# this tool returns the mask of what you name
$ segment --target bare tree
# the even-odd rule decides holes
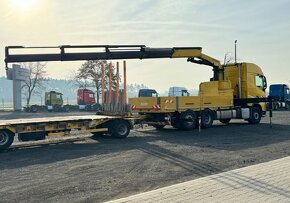
[[[34,62],[28,62],[30,63],[25,63],[21,64],[23,68],[27,69],[29,70],[29,74],[26,81],[25,80],[23,85],[22,86],[23,91],[24,89],[24,94],[26,98],[26,104],[29,106],[32,95],[42,94],[41,93],[41,89],[43,89],[43,82],[45,79],[45,69],[46,65],[47,64],[38,62],[32,63]]]
[[[110,75],[109,68],[109,63],[105,60],[87,60],[78,70],[75,79],[78,80],[88,80],[92,81],[96,89],[97,101],[98,105],[99,103],[101,94],[102,82],[102,66],[104,66],[105,76],[105,90],[108,90],[109,82],[109,73]],[[115,69],[114,65],[112,65],[112,72],[113,70],[112,79],[112,88],[115,89],[117,85],[117,76],[115,73],[114,75]]]
[[[224,57],[224,65],[226,65],[234,62],[234,58],[232,57],[230,52],[227,52]]]

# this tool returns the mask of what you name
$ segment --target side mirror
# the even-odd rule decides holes
[[[263,90],[265,91],[267,87],[267,81],[265,76],[263,76]]]

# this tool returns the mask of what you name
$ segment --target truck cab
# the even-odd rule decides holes
[[[51,111],[55,110],[53,111],[61,111],[63,104],[63,100],[62,96],[63,94],[59,92],[53,91],[49,91],[51,92],[46,92],[45,95],[45,105],[47,106],[47,110]]]
[[[45,105],[58,105],[62,106],[63,104],[63,100],[62,96],[63,94],[59,92],[53,91],[49,91],[51,92],[46,92],[45,95]]]
[[[85,89],[82,88],[78,89],[77,94],[77,104],[79,105],[83,105],[92,104],[96,103],[95,97],[95,93],[92,90],[84,88]]]
[[[173,86],[175,87],[170,87],[169,90],[168,96],[190,96],[189,92],[188,91],[185,87],[179,87]]]
[[[154,89],[140,89],[138,95],[139,99],[141,97],[157,97],[158,95],[157,91]]]
[[[79,88],[77,92],[77,102],[79,110],[85,110],[89,111],[96,110],[100,109],[100,105],[96,103],[95,94],[92,90],[84,88]]]
[[[284,108],[289,109],[290,107],[290,93],[289,86],[286,84],[271,84],[269,90],[270,88],[269,95],[274,101],[273,103],[273,107],[275,110],[279,108]]]

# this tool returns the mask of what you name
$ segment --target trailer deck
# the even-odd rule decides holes
[[[130,131],[133,127],[133,125],[135,118],[131,117],[118,116],[96,115],[85,115],[83,116],[71,116],[59,117],[19,119],[5,120],[0,120],[0,150],[4,150],[10,147],[13,142],[15,135],[18,135],[18,139],[22,141],[41,140],[46,138],[46,136],[53,136],[57,135],[59,136],[67,134],[72,130],[78,130],[82,132],[97,134],[102,133],[107,133],[117,138],[123,138],[127,137]]]
[[[23,118],[19,119],[1,120],[0,121],[0,129],[1,127],[1,126],[10,125],[27,124],[31,124],[53,122],[73,121],[82,121],[86,120],[90,121],[95,120],[101,121],[109,119],[121,118],[117,116],[93,115],[84,115],[82,116],[64,116],[66,117],[61,116],[53,117],[35,118],[31,118],[27,119]]]

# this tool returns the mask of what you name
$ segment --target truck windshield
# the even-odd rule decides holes
[[[281,96],[282,94],[282,86],[280,85],[271,85],[270,88],[270,95],[273,96]]]
[[[158,95],[158,93],[154,90],[146,89],[143,89],[139,90],[139,95],[137,96],[142,97],[157,97]]]
[[[92,93],[90,93],[89,96],[89,98],[94,98],[94,94]]]

